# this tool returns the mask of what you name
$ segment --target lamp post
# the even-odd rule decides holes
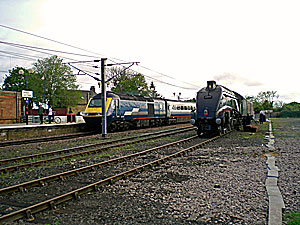
[[[150,85],[150,90],[151,96],[154,97],[152,98],[157,97],[155,91],[155,87],[153,81],[152,81]]]
[[[29,114],[28,108],[29,98],[30,98],[34,97],[31,95],[33,95],[32,91],[29,91],[27,90],[28,86],[27,80],[27,76],[24,71],[25,70],[21,69],[18,71],[19,75],[25,76],[25,86],[26,90],[22,90],[22,98],[24,99],[26,104],[25,105],[25,113],[26,121],[26,125],[28,125],[28,112]],[[29,74],[31,74],[35,71],[33,69],[29,69],[27,70]]]
[[[44,90],[43,101],[45,104],[45,77],[44,74],[41,78],[42,81],[43,79],[44,86]]]

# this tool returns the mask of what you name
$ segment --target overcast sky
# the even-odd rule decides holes
[[[300,14],[300,1],[256,0],[247,1],[239,0],[187,0],[183,1],[175,0],[84,0],[0,0],[0,25],[11,27],[101,54],[97,57],[106,57],[115,61],[121,60],[127,62],[140,62],[140,66],[134,66],[133,69],[146,75],[148,83],[153,81],[159,93],[166,97],[170,97],[173,92],[182,94],[182,97],[195,97],[197,90],[206,85],[206,80],[215,80],[219,83],[243,95],[256,95],[261,91],[276,91],[284,102],[300,101],[299,77],[300,73],[300,32],[299,28]],[[0,41],[16,43],[90,55],[94,54],[69,47],[9,29],[0,26]],[[7,70],[16,66],[31,67],[34,61],[16,59],[11,56],[7,58],[7,51],[40,57],[46,57],[46,55],[0,44],[0,81]],[[79,77],[78,80],[83,89],[89,89],[89,85],[97,85],[96,81],[88,77]],[[79,56],[66,56],[78,60]],[[80,57],[81,60],[89,60],[92,58]]]

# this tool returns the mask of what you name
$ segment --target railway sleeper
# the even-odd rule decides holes
[[[156,164],[158,165],[167,160],[167,158],[163,158],[161,161],[157,160],[153,162],[137,168],[138,169],[133,169],[123,174],[116,175],[113,177],[109,179],[109,178],[100,183],[98,183],[93,186],[91,186],[81,190],[81,189],[77,191],[72,193],[71,195],[69,194],[64,195],[62,198],[56,199],[56,198],[47,202],[49,208],[49,205],[51,209],[55,209],[56,208],[56,204],[59,204],[67,201],[72,199],[73,198],[77,199],[82,194],[87,193],[94,190],[98,190],[98,188],[104,186],[108,184],[112,184],[113,182],[121,179],[128,176],[133,175],[138,172],[141,171],[145,170],[145,168],[151,168]],[[172,158],[177,156],[181,154],[179,153],[184,153],[182,152],[177,153],[179,154],[174,154],[169,157]],[[30,211],[27,212],[28,216],[26,217],[32,218],[29,216],[33,213]],[[39,212],[34,209],[33,210],[34,213]],[[45,208],[43,207],[43,209],[47,209]],[[216,138],[213,139],[217,139],[217,136]],[[27,215],[22,214],[25,216]]]

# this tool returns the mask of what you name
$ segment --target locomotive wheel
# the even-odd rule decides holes
[[[217,136],[219,136],[224,133],[224,130],[222,126],[218,126],[217,132]]]
[[[226,130],[231,131],[233,128],[233,122],[231,118],[228,122],[228,124],[226,126]]]
[[[109,126],[109,131],[111,132],[115,132],[117,129],[118,128],[116,123],[115,122],[111,122],[113,123]]]

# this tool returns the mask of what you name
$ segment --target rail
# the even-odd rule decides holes
[[[67,153],[73,151],[77,151],[99,146],[104,145],[113,144],[108,146],[101,148],[90,150],[83,151],[62,156],[52,158],[33,162],[26,163],[18,165],[0,168],[0,173],[5,173],[28,167],[37,166],[50,162],[60,160],[77,156],[89,154],[93,154],[113,148],[136,143],[144,141],[178,133],[185,131],[193,130],[195,128],[179,128],[175,130],[169,131],[163,131],[132,137],[120,139],[118,140],[110,141],[103,143],[93,144],[82,146],[71,148],[60,150],[54,152],[50,152],[39,154],[20,157],[16,158],[0,160],[0,165],[10,162],[14,162],[21,161],[25,159],[30,159],[45,156],[58,154]],[[124,143],[112,144],[116,142],[120,142],[125,141]],[[137,140],[128,141],[132,139],[136,139]],[[148,137],[153,136],[154,137]]]
[[[54,209],[58,205],[71,200],[75,199],[79,199],[81,195],[94,191],[98,191],[102,187],[109,184],[112,184],[117,181],[128,177],[159,165],[170,159],[187,154],[189,152],[199,148],[206,144],[211,142],[219,138],[224,135],[221,135],[202,142],[162,158],[142,165],[126,171],[109,177],[105,179],[98,181],[88,185],[50,199],[33,205],[16,211],[5,215],[0,218],[0,222],[5,222],[17,220],[25,217],[30,220],[34,219],[33,214],[37,213],[44,210],[50,209]],[[145,154],[145,152],[150,150],[146,150],[141,154]],[[177,144],[176,142],[171,144]],[[93,166],[99,166],[98,164]],[[131,157],[130,155],[126,157]],[[153,149],[151,151],[155,150]]]

